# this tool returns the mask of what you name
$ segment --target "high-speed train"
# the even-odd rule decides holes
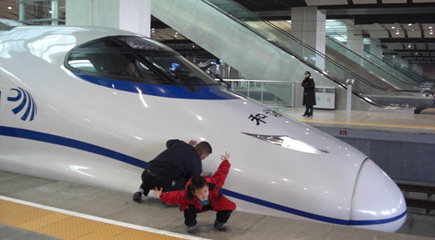
[[[0,33],[0,170],[101,187],[134,194],[141,182],[140,175],[149,160],[165,149],[165,142],[170,139],[209,141],[214,153],[203,161],[203,172],[214,172],[220,163],[220,155],[230,151],[232,166],[222,192],[236,202],[239,211],[243,211],[292,218],[307,219],[328,223],[385,231],[397,231],[406,219],[406,205],[402,192],[385,172],[358,150],[335,138],[228,90],[173,50],[155,41],[134,33],[108,28],[60,26],[19,26]]]

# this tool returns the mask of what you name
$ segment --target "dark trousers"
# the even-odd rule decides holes
[[[187,226],[192,226],[197,224],[196,218],[198,213],[204,212],[209,210],[213,210],[211,206],[210,205],[206,205],[199,211],[193,206],[195,205],[190,205],[184,210],[185,224]],[[232,212],[231,210],[224,210],[222,211],[217,211],[216,216],[216,221],[220,223],[226,223],[228,220]]]
[[[168,178],[158,176],[154,174],[147,169],[145,169],[141,175],[142,183],[140,187],[140,188],[144,190],[144,195],[147,196],[150,190],[155,188],[157,187],[158,189],[163,188],[164,192],[168,191],[172,186],[172,180]]]
[[[310,106],[306,105],[306,110],[304,114],[304,115],[311,116],[313,115],[313,106]]]
[[[145,169],[141,175],[142,183],[140,187],[140,188],[144,190],[144,195],[147,196],[150,190],[151,190],[157,187],[158,189],[163,188],[163,192],[179,190],[184,190],[187,180],[184,176],[180,176],[173,181],[170,178],[166,177],[159,176],[153,173],[149,170]]]

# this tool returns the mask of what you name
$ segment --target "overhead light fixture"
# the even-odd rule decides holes
[[[408,44],[408,48],[411,48],[412,47],[411,44]]]
[[[399,31],[396,31],[396,35],[399,35]]]
[[[395,29],[395,26],[392,26],[392,29]]]
[[[412,23],[409,23],[408,26],[412,26]]]

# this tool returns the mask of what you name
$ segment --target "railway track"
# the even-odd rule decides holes
[[[404,194],[405,198],[408,208],[416,208],[425,210],[425,213],[429,215],[435,214],[435,185],[427,185],[412,183],[406,183],[396,182],[397,184]]]

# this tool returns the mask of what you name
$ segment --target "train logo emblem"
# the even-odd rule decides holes
[[[36,115],[37,113],[37,107],[35,102],[33,98],[29,92],[21,88],[12,88],[11,91],[15,92],[16,96],[9,97],[6,99],[10,102],[17,102],[18,104],[14,109],[13,107],[12,112],[16,115],[20,113],[22,114],[21,116],[21,120],[26,121],[32,121]]]

